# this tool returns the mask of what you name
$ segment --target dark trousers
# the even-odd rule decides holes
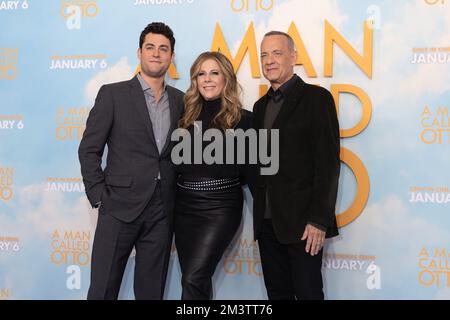
[[[169,220],[163,207],[159,182],[152,197],[152,198],[140,216],[131,223],[125,223],[115,218],[100,208],[93,246],[91,266],[91,281],[87,300],[116,300],[118,296],[125,268],[133,247],[136,249],[134,281],[134,290],[135,298],[139,300],[146,299],[158,300],[163,298],[168,266],[172,236]]]
[[[321,269],[322,265],[322,249],[315,257],[305,252],[306,240],[295,244],[283,244],[278,241],[275,235],[271,219],[264,219],[260,236],[258,241],[265,284],[269,300],[322,300],[324,299]]]

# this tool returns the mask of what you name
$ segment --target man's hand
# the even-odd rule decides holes
[[[307,224],[303,235],[301,239],[302,240],[307,240],[305,251],[313,256],[317,254],[322,249],[325,239],[325,232],[309,224]]]

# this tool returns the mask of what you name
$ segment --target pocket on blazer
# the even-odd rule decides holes
[[[120,187],[126,188],[131,187],[133,181],[133,177],[132,176],[120,175],[108,175],[106,176],[105,177],[105,184],[109,186]]]

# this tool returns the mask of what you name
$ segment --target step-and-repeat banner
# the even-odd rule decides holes
[[[87,117],[101,85],[131,78],[139,67],[136,53],[140,32],[151,21],[163,21],[172,27],[176,38],[176,57],[166,81],[184,91],[189,85],[189,67],[202,51],[219,50],[231,59],[244,90],[243,99],[248,110],[269,85],[260,72],[259,46],[264,34],[272,29],[287,32],[294,38],[299,53],[296,71],[305,81],[328,88],[335,98],[341,124],[342,170],[336,215],[340,226],[340,236],[327,243],[323,261],[326,299],[450,299],[450,115],[450,0],[444,0],[121,0],[32,0],[6,1],[0,0],[0,299],[85,299],[89,285],[91,250],[98,212],[90,208],[84,192],[77,152]],[[231,246],[227,249],[214,277],[214,296],[219,299],[266,299],[258,246],[252,236],[252,198],[246,188],[243,223]],[[166,299],[180,299],[180,273],[176,250],[173,246],[166,292]],[[134,254],[129,259],[120,294],[120,299],[133,299]]]

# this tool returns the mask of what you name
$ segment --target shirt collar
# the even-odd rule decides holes
[[[271,86],[270,88],[267,94],[268,94],[268,96],[276,102],[280,100],[281,98],[285,97],[287,91],[296,81],[299,75],[295,74],[289,80],[279,87],[275,92]]]
[[[154,96],[153,91],[151,88],[145,81],[142,77],[140,73],[139,74],[138,72],[137,77],[141,85],[143,91],[146,92],[148,91],[150,95]],[[165,82],[164,81],[163,88],[163,92],[166,92],[167,90],[167,86]]]

